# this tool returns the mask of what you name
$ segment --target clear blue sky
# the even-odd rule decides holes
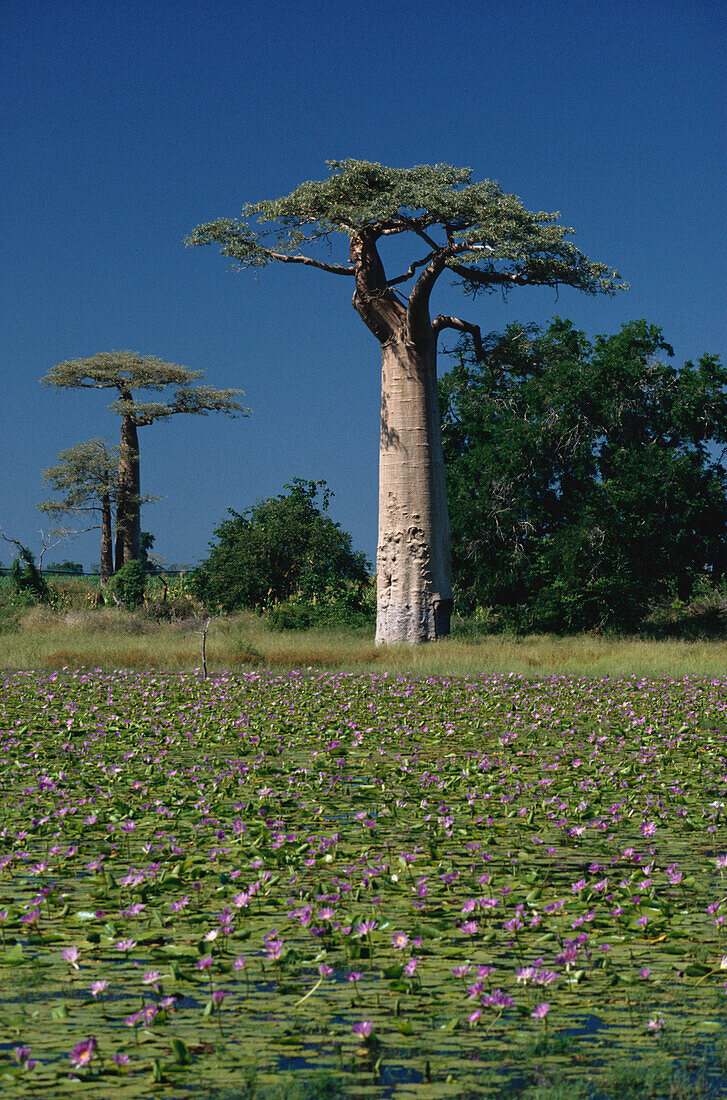
[[[725,357],[725,62],[727,10],[723,0],[522,0],[469,2],[388,0],[261,3],[224,0],[5,0],[0,6],[0,143],[2,214],[0,377],[3,386],[0,526],[37,548],[43,471],[63,448],[97,435],[115,443],[119,427],[102,394],[47,391],[38,381],[56,361],[127,348],[205,370],[210,385],[242,387],[253,411],[249,419],[179,417],[141,432],[143,490],[164,496],[142,516],[167,562],[195,563],[229,507],[242,511],[260,497],[277,494],[292,476],[326,480],[335,494],[331,512],[372,558],[376,541],[379,380],[379,347],[351,308],[349,281],[300,267],[235,273],[213,249],[184,249],[182,241],[196,224],[221,216],[237,216],[244,202],[286,194],[302,181],[326,176],[325,159],[359,158],[397,166],[441,162],[473,167],[473,179],[492,178],[532,209],[561,211],[583,252],[618,269],[632,289],[611,300],[523,289],[505,303],[497,296],[472,302],[443,293],[433,306],[461,313],[491,332],[515,319],[545,321],[558,312],[592,335],[642,317],[662,326],[680,361],[711,351]],[[51,558],[96,561],[98,535],[89,535],[51,551]]]

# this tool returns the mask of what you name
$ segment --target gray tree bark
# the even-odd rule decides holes
[[[387,283],[376,245],[381,232],[372,229],[351,238],[351,257],[357,283],[352,304],[382,347],[382,365],[378,541],[377,558],[377,644],[415,644],[448,635],[452,605],[450,534],[447,507],[436,370],[437,334],[429,317],[429,293],[444,261],[429,264],[405,306]]]
[[[377,644],[405,643],[414,644],[448,635],[452,601],[450,539],[436,371],[436,345],[434,336],[423,349],[395,338],[382,346],[382,370],[379,492],[379,532],[377,556]]]

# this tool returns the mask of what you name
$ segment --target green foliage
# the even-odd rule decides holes
[[[120,397],[109,406],[121,416],[131,416],[139,426],[147,425],[160,418],[165,419],[178,413],[205,414],[211,411],[221,411],[231,415],[248,413],[235,398],[243,391],[235,389],[216,390],[208,386],[193,386],[191,383],[202,377],[203,372],[133,351],[100,352],[89,358],[65,361],[53,366],[42,380],[43,384],[57,388],[115,389]],[[175,387],[174,395],[166,402],[143,402],[134,398],[133,391],[138,389],[161,391],[170,386]]]
[[[150,571],[154,569],[154,565],[150,560],[149,554],[155,542],[155,536],[149,532],[140,531],[140,547],[141,555],[140,559],[145,571]]]
[[[359,629],[369,628],[375,623],[376,611],[376,596],[375,581],[362,589],[360,584],[352,585],[343,592],[336,594],[328,593],[326,598],[318,600],[295,598],[273,604],[265,614],[268,625],[277,630],[302,630],[319,627]]]
[[[10,572],[11,591],[17,596],[23,596],[40,602],[48,598],[48,586],[36,566],[33,553],[25,547],[20,547],[20,555],[13,560]]]
[[[195,590],[208,607],[227,611],[242,607],[264,608],[294,596],[309,601],[329,602],[349,598],[352,584],[361,594],[367,581],[369,564],[362,553],[353,550],[350,536],[326,514],[330,495],[325,483],[295,479],[286,488],[288,493],[261,501],[241,515],[230,509],[231,519],[225,520],[215,532],[218,543],[210,543],[211,555],[194,573]],[[320,506],[316,500],[321,492]]]
[[[475,606],[468,616],[456,615],[452,618],[451,633],[453,637],[472,641],[502,632],[506,625],[505,618],[498,608]]]
[[[101,439],[92,439],[59,452],[59,464],[43,470],[43,480],[55,492],[61,494],[62,499],[42,501],[38,506],[41,511],[55,517],[71,514],[101,511],[104,499],[116,503],[118,486],[117,481],[119,457],[119,447],[108,448]]]
[[[22,615],[31,608],[37,606],[38,601],[34,594],[26,591],[15,592],[10,583],[0,586],[0,635],[18,631]]]
[[[46,567],[46,573],[53,573],[58,574],[60,573],[74,575],[82,575],[84,571],[83,564],[68,560],[56,563],[52,563]]]
[[[724,583],[717,587],[698,580],[691,599],[683,600],[678,597],[660,603],[653,607],[645,618],[641,628],[643,633],[652,638],[678,637],[687,640],[727,637],[727,589]]]
[[[643,321],[626,324],[618,334],[589,340],[568,321],[556,319],[547,330],[513,325],[502,335],[494,334],[485,341],[486,358],[480,362],[462,345],[454,368],[440,383],[458,608],[466,614],[478,606],[496,607],[504,622],[521,630],[569,632],[596,628],[635,630],[652,608],[677,599],[688,602],[700,576],[718,583],[727,568],[727,480],[724,467],[714,457],[714,446],[727,443],[727,371],[709,354],[678,370],[659,357],[673,354],[660,329]]]
[[[461,287],[474,296],[485,286],[502,288],[517,282],[573,285],[590,293],[613,293],[618,273],[585,257],[566,237],[573,230],[555,223],[557,214],[527,211],[516,196],[504,193],[494,181],[471,182],[471,170],[443,164],[393,168],[371,162],[347,159],[327,162],[331,173],[326,180],[302,182],[289,196],[245,205],[242,220],[224,218],[198,226],[186,241],[187,245],[219,244],[221,253],[235,260],[242,267],[255,267],[278,261],[311,262],[301,257],[300,247],[318,244],[338,232],[351,236],[369,228],[386,234],[410,232],[422,235],[431,247],[430,231],[438,225],[446,231],[446,245],[433,251],[442,254],[442,268],[447,266],[461,278]],[[340,274],[352,274],[354,269],[320,260],[317,265]]]
[[[144,565],[140,560],[132,560],[119,569],[110,580],[108,587],[109,593],[114,596],[124,605],[129,608],[135,608],[143,604],[146,579]]]

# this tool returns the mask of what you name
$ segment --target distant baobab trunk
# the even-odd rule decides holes
[[[102,588],[106,585],[113,574],[114,568],[111,506],[110,495],[106,492],[101,499],[101,517],[102,521],[101,540],[100,581]]]
[[[122,419],[119,458],[118,491],[115,544],[115,568],[117,572],[124,564],[141,558],[140,533],[140,470],[138,433],[136,421],[131,415],[124,415]]]

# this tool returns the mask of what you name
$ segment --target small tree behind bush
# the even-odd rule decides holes
[[[33,599],[42,601],[48,598],[48,588],[47,584],[35,563],[35,559],[33,553],[25,547],[21,547],[21,554],[13,560],[10,572],[11,589],[14,595],[25,595]]]
[[[266,613],[267,624],[275,630],[300,630],[321,627],[330,627],[356,629],[374,627],[376,615],[376,586],[373,580],[365,586],[353,583],[343,594],[329,594],[325,600],[294,598],[272,605]]]

